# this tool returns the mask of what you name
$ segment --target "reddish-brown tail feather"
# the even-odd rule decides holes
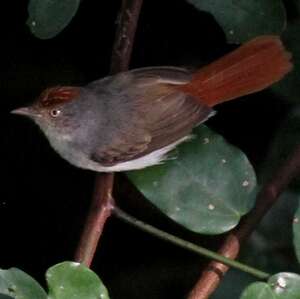
[[[236,50],[226,55],[220,59],[194,73],[192,80],[187,84],[179,86],[179,89],[196,97],[201,101],[211,106],[245,95],[261,90],[280,80],[282,77],[292,69],[291,54],[285,50],[281,40],[276,36],[261,36],[250,41],[240,47]]]

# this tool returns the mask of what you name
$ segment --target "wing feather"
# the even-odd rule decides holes
[[[117,90],[119,102],[117,100],[115,105],[122,105],[127,114],[125,119],[131,121],[121,121],[115,120],[115,127],[119,127],[110,138],[110,143],[99,147],[97,151],[92,154],[91,158],[105,166],[111,166],[139,158],[152,152],[169,145],[189,135],[194,127],[205,120],[213,114],[213,110],[208,106],[200,104],[190,96],[178,90],[177,85],[187,83],[191,77],[190,73],[186,69],[167,67],[158,67],[154,68],[147,68],[135,70],[120,74],[111,78],[111,82],[106,81],[111,87],[115,87],[115,94]]]

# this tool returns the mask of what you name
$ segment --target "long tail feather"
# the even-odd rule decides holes
[[[280,38],[276,36],[261,36],[250,41],[240,47],[236,50],[226,55],[218,60],[194,73],[192,80],[188,83],[177,87],[181,90],[192,95],[209,106],[213,106],[220,103],[231,100],[238,97],[259,91],[278,81],[292,69],[291,54],[285,50]]]

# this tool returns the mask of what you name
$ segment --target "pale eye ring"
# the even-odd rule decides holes
[[[55,118],[59,116],[61,114],[61,110],[59,109],[53,109],[50,111],[50,115]]]

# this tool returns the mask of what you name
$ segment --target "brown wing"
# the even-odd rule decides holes
[[[148,145],[151,141],[151,135],[144,130],[136,130],[136,137],[126,131],[122,135],[122,133],[112,136],[108,145],[98,147],[97,151],[91,155],[91,159],[97,162],[106,167],[116,165],[116,164],[134,159],[138,154],[144,152],[148,147]]]
[[[187,83],[190,79],[190,73],[184,69],[178,68],[158,67],[160,68],[149,68],[139,69],[117,75],[111,78],[111,82],[106,82],[116,89],[120,94],[120,102],[116,101],[116,105],[123,105],[122,112],[126,111],[126,121],[122,119],[122,115],[116,116],[122,125],[118,130],[114,130],[114,134],[110,138],[109,144],[100,147],[98,151],[92,155],[92,159],[96,160],[105,166],[111,166],[141,157],[175,142],[190,134],[193,128],[200,123],[206,120],[214,111],[207,106],[200,104],[190,96],[173,87]],[[114,124],[118,124],[117,119]]]

